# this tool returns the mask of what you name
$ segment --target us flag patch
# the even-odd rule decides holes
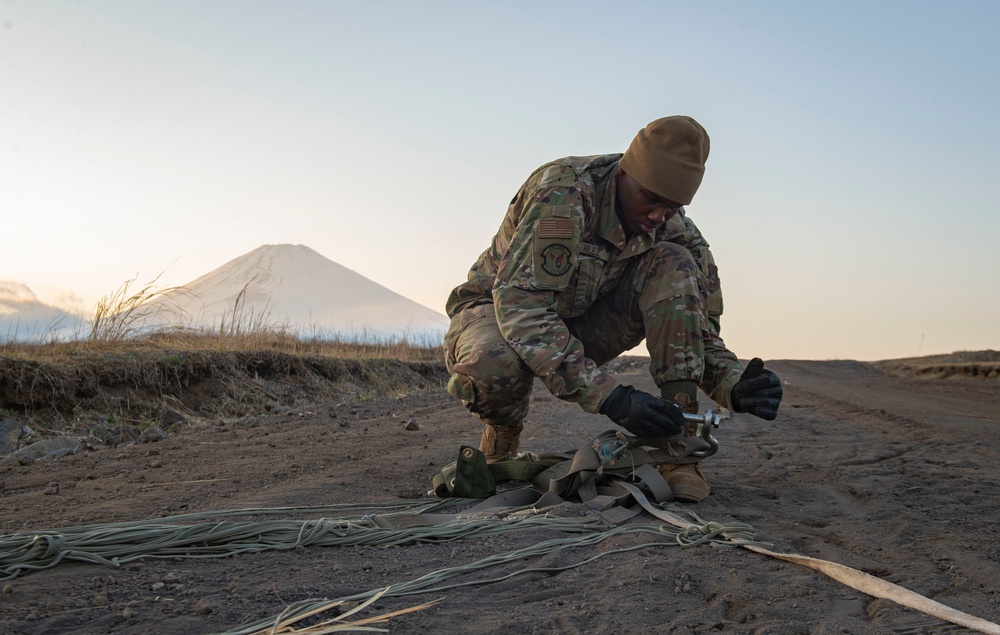
[[[564,238],[562,239],[572,238],[573,233],[572,220],[567,218],[557,218],[549,217],[540,220],[538,226],[538,238]]]

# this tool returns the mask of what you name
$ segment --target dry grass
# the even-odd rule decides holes
[[[391,618],[423,610],[438,604],[442,600],[436,600],[419,605],[367,617],[356,616],[359,612],[372,606],[388,589],[388,587],[366,601],[328,619],[312,625],[302,625],[304,621],[328,611],[341,611],[351,605],[343,601],[306,600],[290,606],[276,618],[275,623],[255,631],[250,635],[277,635],[281,634],[324,635],[331,633],[352,632],[390,632],[386,629],[378,628],[372,625],[387,623]],[[307,607],[313,605],[309,610],[299,611],[299,607]]]
[[[102,297],[96,305],[91,318],[90,340],[98,342],[120,342],[139,335],[142,333],[149,318],[154,317],[154,309],[150,308],[149,302],[174,289],[157,289],[159,276],[136,289],[135,284],[138,278],[127,280],[113,293]]]
[[[443,359],[442,345],[428,341],[412,342],[405,338],[367,339],[363,336],[355,336],[350,339],[301,338],[279,330],[265,330],[229,334],[188,329],[169,329],[132,337],[128,339],[51,341],[42,343],[8,341],[0,343],[0,357],[55,363],[61,363],[74,358],[92,357],[96,355],[111,356],[133,356],[148,352],[165,351],[176,353],[239,352],[245,353],[274,352],[297,356],[318,356],[339,359],[392,359],[406,362],[423,361],[438,361]]]

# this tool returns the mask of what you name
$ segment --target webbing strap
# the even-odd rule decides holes
[[[696,463],[716,453],[719,447],[717,443],[712,444],[697,436],[686,436],[677,440],[672,440],[666,443],[656,443],[648,452],[656,463],[691,464]],[[639,444],[646,444],[644,440],[638,439]]]
[[[447,465],[432,478],[433,493],[440,498],[487,498],[495,493],[497,485],[512,481],[531,481],[538,475],[554,465],[566,462],[572,457],[568,454],[526,454],[518,457],[487,464],[481,451],[470,446],[461,446],[457,460]]]
[[[775,552],[762,547],[751,545],[741,545],[746,549],[816,570],[848,586],[871,596],[890,600],[904,606],[912,608],[931,616],[991,635],[1000,635],[1000,625],[957,610],[893,583],[841,564],[801,555]]]
[[[572,454],[524,455],[487,464],[481,452],[469,446],[461,446],[457,461],[444,467],[433,479],[435,494],[440,497],[460,497],[487,498],[495,494],[497,484],[512,481],[530,482],[539,493],[550,494],[547,500],[558,502],[568,498],[577,498],[585,502],[601,495],[610,495],[621,498],[628,495],[615,486],[613,477],[619,477],[643,484],[656,502],[672,501],[672,495],[664,479],[654,467],[657,462],[649,451],[636,445],[615,431],[607,431]],[[494,497],[495,506],[501,506],[507,499]]]
[[[531,506],[538,506],[537,503],[542,496],[542,493],[534,489],[525,487],[510,490],[493,496],[470,508],[463,513],[473,514],[492,509],[501,508],[513,508]]]
[[[572,501],[583,503],[591,513],[612,527],[641,513],[636,509],[629,509],[633,495],[620,485],[626,481],[658,502],[672,502],[672,493],[665,480],[653,463],[653,458],[646,450],[634,446],[614,431],[608,431],[572,454],[526,455],[485,464],[482,453],[468,446],[462,446],[457,462],[444,468],[435,478],[435,494],[447,496],[458,496],[458,492],[478,491],[485,500],[457,516],[464,517],[501,512],[507,514],[526,509],[551,509]],[[494,484],[508,481],[528,482],[533,485],[507,490],[496,495]],[[471,473],[481,484],[484,478],[489,480],[489,488],[462,483]],[[443,522],[443,518],[428,521],[434,523]],[[470,470],[470,465],[479,467],[477,471]],[[482,473],[487,467],[489,472],[485,477]]]
[[[938,618],[992,635],[1000,635],[1000,625],[990,622],[939,603],[906,588],[842,564],[801,555],[776,552],[729,535],[723,530],[720,535],[748,550],[816,570],[851,588],[875,597],[887,599]],[[624,482],[620,485],[628,490],[639,504],[650,514],[675,526],[690,530],[701,530],[700,526],[684,519],[677,515],[651,504],[636,486]],[[679,541],[683,534],[678,536]]]

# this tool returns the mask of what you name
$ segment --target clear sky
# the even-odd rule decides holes
[[[0,0],[0,279],[25,283],[43,302],[86,311],[130,277],[179,286],[262,244],[298,243],[438,311],[495,232],[511,197],[535,166],[560,156],[623,152],[637,130],[660,115],[689,114],[704,124],[713,139],[704,185],[688,211],[713,246],[726,296],[723,337],[740,357],[867,360],[1000,347],[1000,204],[1000,1],[691,2],[475,1],[185,1]]]

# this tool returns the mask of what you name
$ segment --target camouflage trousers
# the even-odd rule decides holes
[[[632,258],[615,286],[597,299],[582,315],[563,319],[570,333],[582,342],[586,356],[599,366],[636,347],[645,339],[651,360],[650,371],[658,386],[677,381],[700,382],[704,372],[704,343],[708,324],[706,306],[709,293],[705,276],[688,250],[673,243],[661,242],[640,256]],[[500,333],[493,303],[486,302],[462,310],[453,316],[444,343],[446,366],[451,375],[447,389],[485,424],[501,427],[515,425],[527,416],[534,374]]]

